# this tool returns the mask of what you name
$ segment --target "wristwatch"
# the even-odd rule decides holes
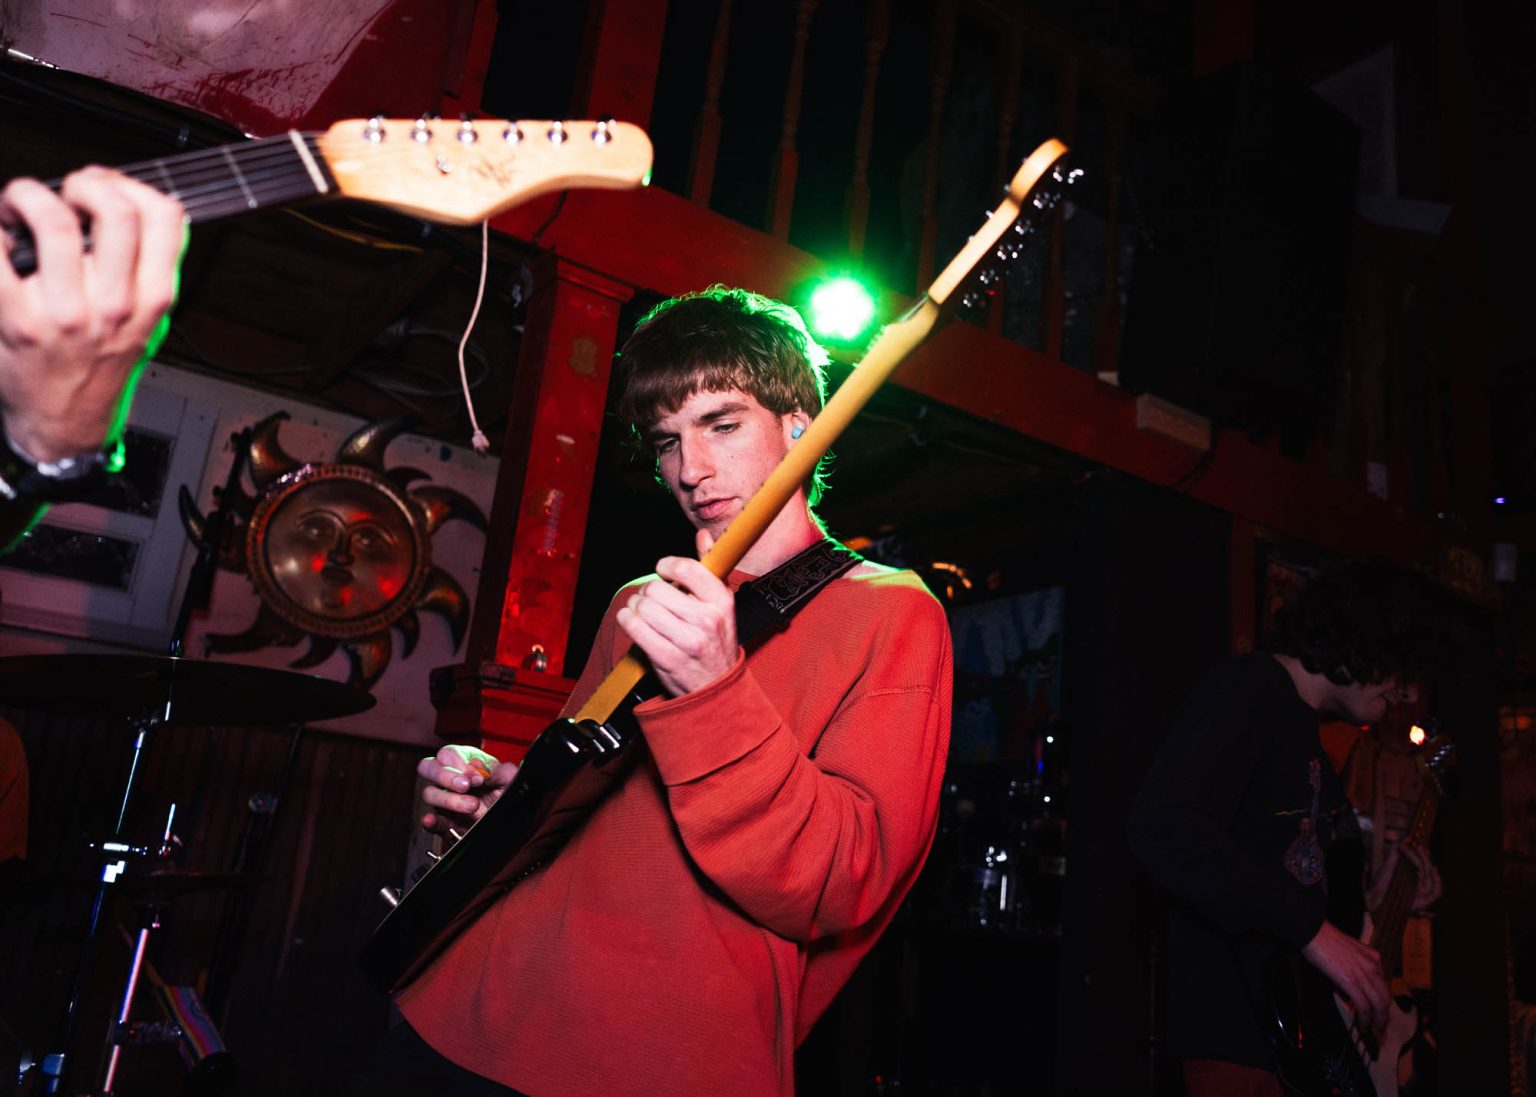
[[[0,428],[0,498],[13,502],[46,503],[75,501],[89,494],[105,480],[107,473],[121,468],[121,443],[61,458],[55,461],[36,461],[18,450]]]

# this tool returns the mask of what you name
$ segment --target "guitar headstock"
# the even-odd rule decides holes
[[[632,124],[607,120],[418,120],[373,118],[338,121],[315,141],[342,195],[381,204],[430,220],[454,224],[474,224],[542,193],[574,188],[632,189],[649,183],[653,150],[645,131]]]
[[[1448,734],[1440,728],[1436,719],[1432,717],[1425,719],[1420,725],[1426,736],[1418,746],[1414,763],[1425,778],[1433,781],[1443,793],[1446,781],[1454,769],[1457,761],[1455,745]]]
[[[1007,187],[1002,201],[928,289],[927,296],[941,306],[956,300],[967,308],[977,307],[993,294],[1002,283],[1004,265],[1020,257],[1030,236],[1059,201],[1064,191],[1082,175],[1081,169],[1069,169],[1066,163],[1067,147],[1057,139],[1047,139],[1024,161]]]

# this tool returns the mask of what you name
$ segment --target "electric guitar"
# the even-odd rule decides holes
[[[556,721],[534,741],[508,789],[402,897],[385,890],[392,907],[365,947],[361,959],[366,975],[390,994],[405,986],[467,926],[516,883],[548,861],[621,776],[640,732],[630,715],[647,665],[632,648],[573,717]],[[925,340],[952,304],[977,305],[1001,279],[996,264],[1018,257],[1033,229],[1080,173],[1065,168],[1066,146],[1050,139],[1028,157],[1013,178],[1001,203],[906,315],[884,328],[851,374],[701,561],[716,577],[725,578],[807,478],[841,432],[907,354]]]
[[[1394,988],[1387,1026],[1382,1033],[1362,1032],[1354,1023],[1353,1010],[1321,972],[1299,957],[1279,957],[1268,972],[1269,1038],[1281,1079],[1293,1092],[1309,1097],[1397,1097],[1399,1058],[1418,1028],[1417,1012],[1411,1004],[1402,1006]],[[1380,905],[1367,914],[1361,938],[1378,952],[1389,979],[1400,963],[1404,930],[1418,886],[1418,869],[1405,857],[1399,859]],[[1422,776],[1422,788],[1403,842],[1422,846],[1433,829],[1442,792],[1442,781],[1454,764],[1455,748],[1448,736],[1437,731],[1423,744],[1414,764]]]
[[[321,134],[290,131],[285,135],[174,155],[124,167],[118,170],[182,201],[190,222],[196,223],[267,207],[328,198],[352,198],[383,205],[414,216],[451,224],[474,224],[542,193],[571,188],[629,189],[646,184],[650,175],[653,148],[644,130],[623,122],[477,119],[454,122],[373,118],[339,121]],[[12,228],[2,249],[21,276],[37,266],[33,243],[24,228]]]

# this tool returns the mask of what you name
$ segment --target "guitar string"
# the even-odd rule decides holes
[[[287,135],[120,166],[117,170],[164,192],[167,177],[192,219],[241,210],[250,205],[240,184],[242,178],[254,197],[265,202],[314,192],[313,181]],[[373,149],[371,160],[388,168],[391,163],[421,158],[421,146],[399,144]],[[301,136],[312,151],[319,151],[318,134],[305,134]],[[267,183],[299,186],[291,195]],[[53,180],[48,185],[57,191],[63,180]],[[229,165],[232,157],[239,175]],[[501,120],[488,120],[496,126]]]
[[[179,171],[183,188],[178,195],[192,223],[250,208],[246,190],[260,207],[315,193],[312,180],[287,138],[280,138],[232,147],[234,157],[252,170],[241,169],[247,185],[243,191],[222,155],[193,154],[187,158],[197,163],[192,174],[181,170],[185,162],[172,157],[167,161],[148,161],[116,169],[166,194],[166,175],[170,176],[174,187]],[[35,257],[35,245],[24,236],[11,251],[14,258]],[[44,183],[56,192],[62,190],[62,179]]]
[[[285,142],[279,146],[260,150],[260,154],[236,157],[238,175],[224,162],[204,162],[189,172],[181,165],[162,173],[159,165],[145,165],[125,173],[163,191],[168,178],[178,198],[193,219],[222,204],[246,205],[245,190],[249,190],[253,197],[267,197],[301,183],[303,188],[297,193],[314,193],[314,185],[290,143]]]
[[[229,166],[224,154],[226,148],[237,161],[249,159],[256,162],[265,156],[286,151],[290,156],[296,155],[287,136],[279,138],[265,138],[243,144],[227,146],[134,163],[117,167],[118,172],[144,181],[159,178],[162,170],[173,172],[195,172],[206,166],[228,174]],[[56,190],[62,185],[62,180],[54,179],[46,184]]]
[[[1376,950],[1382,958],[1384,970],[1396,966],[1401,957],[1401,928],[1411,910],[1411,902],[1416,889],[1398,883],[1399,878],[1407,879],[1407,871],[1413,866],[1404,860],[1400,860],[1389,883],[1387,896],[1378,911],[1379,921],[1372,934],[1373,942],[1381,940]],[[1404,839],[1422,843],[1433,823],[1434,802],[1427,798],[1420,811],[1416,814]],[[1387,927],[1393,927],[1393,932],[1384,938],[1379,931]],[[1426,791],[1426,797],[1433,795]]]
[[[195,219],[216,210],[234,209],[267,199],[305,194],[314,191],[314,181],[290,141],[282,138],[240,147],[227,157],[221,151],[214,156],[198,156],[169,163],[162,160],[124,169],[125,173],[152,185],[169,182],[191,218]],[[482,455],[489,451],[489,442],[478,422],[467,379],[464,357],[465,348],[483,302],[488,266],[488,222],[481,221],[481,260],[478,284],[473,307],[458,347],[459,371],[472,432],[472,447]],[[402,159],[398,154],[379,159]],[[413,150],[405,149],[406,155],[415,155]]]
[[[128,165],[115,169],[166,194],[167,176],[193,222],[226,212],[236,212],[250,205],[221,151],[215,152],[190,154],[185,158],[169,158]],[[260,205],[315,192],[313,183],[287,137],[267,139],[240,146],[230,146],[250,194]],[[62,180],[51,180],[45,184],[57,192],[62,188]]]
[[[157,171],[162,164],[193,167],[209,164],[226,167],[225,149],[239,159],[254,151],[273,150],[282,153],[294,154],[291,137],[284,134],[143,161],[117,167],[117,171],[137,177],[139,173]],[[394,144],[381,143],[373,146],[371,156],[388,160],[392,157],[419,156],[423,145],[406,138],[398,139]],[[299,134],[312,151],[319,148],[319,139],[325,135],[316,131]],[[493,131],[508,124],[508,119],[477,119],[478,126],[488,127]],[[48,185],[56,187],[60,180],[53,180]],[[396,120],[397,124],[401,126],[411,124]]]

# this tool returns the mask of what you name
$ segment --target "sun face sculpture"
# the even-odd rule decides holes
[[[286,414],[279,412],[253,427],[246,452],[255,497],[237,486],[229,503],[230,524],[220,549],[220,566],[246,572],[262,601],[256,618],[243,634],[209,634],[204,641],[210,652],[231,653],[272,645],[293,646],[308,637],[311,648],[291,665],[299,669],[321,664],[340,647],[350,659],[349,684],[371,687],[392,660],[392,629],[401,633],[404,656],[410,656],[419,638],[418,611],[436,612],[448,622],[455,651],[462,641],[469,617],[468,599],[455,579],[431,562],[431,537],[444,522],[458,517],[485,531],[485,516],[471,500],[449,487],[409,485],[428,476],[418,469],[384,466],[384,449],[406,428],[403,420],[368,425],[343,442],[331,463],[301,463],[282,450],[277,431]],[[208,524],[184,494],[182,512],[189,532],[201,541]]]

